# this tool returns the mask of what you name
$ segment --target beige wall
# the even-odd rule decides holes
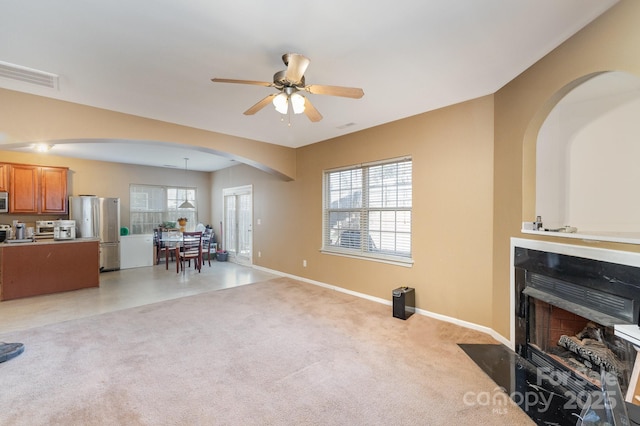
[[[535,211],[535,142],[538,130],[546,115],[560,98],[574,87],[597,73],[610,70],[620,70],[640,74],[640,57],[635,54],[640,38],[640,31],[635,22],[640,13],[640,2],[622,0],[617,6],[492,96],[479,99],[299,149],[297,162],[298,180],[288,183],[276,182],[270,186],[269,198],[263,208],[275,219],[280,211],[283,216],[267,228],[256,231],[256,250],[262,251],[263,257],[254,261],[259,265],[387,299],[391,289],[399,285],[416,287],[417,307],[492,328],[505,337],[509,337],[510,299],[510,237],[520,235],[521,221],[532,219]],[[414,159],[414,228],[413,253],[416,262],[413,269],[320,254],[322,169],[411,154]],[[571,244],[589,244],[624,250],[638,251],[636,246],[556,240]],[[302,259],[308,259],[308,268],[302,268]],[[304,213],[303,219],[292,211]]]
[[[415,288],[417,305],[422,309],[491,327],[491,297],[492,275],[491,262],[493,191],[493,98],[489,96],[313,145],[298,149],[297,163],[298,177],[294,182],[281,182],[242,165],[214,173],[214,201],[223,188],[253,183],[256,210],[254,219],[261,218],[261,225],[254,226],[254,263],[261,266],[389,300],[393,289],[405,284]],[[410,268],[319,253],[322,230],[322,178],[324,169],[407,155],[412,156],[414,173],[413,216],[413,241],[412,248],[415,264]],[[309,264],[305,269],[302,265],[303,258]],[[258,250],[262,253],[261,259],[255,256]]]
[[[640,13],[640,2],[633,0],[622,0],[617,5],[496,93],[495,98],[495,160],[494,271],[495,281],[493,289],[494,314],[493,329],[505,336],[509,334],[509,245],[511,236],[522,236],[519,231],[523,220],[533,220],[535,213],[535,143],[540,125],[551,109],[560,98],[583,80],[598,73],[615,70],[640,75],[640,57],[637,52],[640,41],[640,28],[637,24]],[[639,251],[635,245],[592,243],[554,239],[559,242],[614,248],[621,250]]]
[[[254,262],[259,265],[266,266],[284,272],[291,273],[286,267],[291,257],[290,253],[296,252],[299,248],[295,239],[290,239],[297,234],[295,216],[297,212],[297,181],[286,181],[246,165],[239,165],[212,173],[212,220],[216,234],[220,234],[220,223],[223,218],[223,189],[248,185],[253,185],[253,236]],[[284,248],[279,240],[285,240],[293,245],[289,248]],[[257,251],[261,251],[262,258],[257,258]],[[260,226],[256,223],[260,219]]]
[[[0,88],[0,150],[3,144],[18,146],[47,141],[57,143],[72,140],[132,140],[144,143],[163,143],[177,146],[188,145],[203,151],[225,156],[275,174],[285,179],[295,179],[295,149],[202,130],[82,105],[12,91]]]
[[[92,194],[103,197],[118,197],[121,201],[121,226],[129,227],[129,184],[167,185],[185,185],[185,175],[183,170],[84,160],[54,156],[48,154],[22,153],[10,151],[0,151],[0,162],[5,162],[64,167],[69,167],[68,186],[69,195]],[[199,220],[206,224],[211,220],[211,204],[210,173],[190,171],[188,185],[197,188]],[[54,216],[35,216],[4,214],[0,214],[0,223],[11,224],[15,218],[28,224],[38,220],[52,220],[58,218]]]
[[[390,300],[391,290],[402,285],[415,287],[418,308],[492,328],[505,337],[509,336],[509,245],[511,236],[520,236],[521,221],[530,220],[535,211],[535,141],[538,129],[550,109],[569,89],[595,73],[616,69],[640,75],[640,56],[636,54],[640,41],[640,29],[637,25],[640,1],[621,0],[619,4],[492,96],[488,96],[295,150],[281,149],[243,140],[236,148],[237,139],[158,122],[67,104],[58,112],[59,103],[0,90],[0,131],[11,136],[10,142],[32,141],[47,132],[61,138],[110,137],[109,126],[116,129],[116,137],[190,143],[250,159],[249,165],[260,165],[261,171],[243,164],[212,174],[207,182],[211,189],[210,209],[211,221],[217,232],[222,215],[222,188],[252,184],[254,189],[254,219],[261,219],[261,225],[254,224],[254,261],[257,265]],[[411,268],[329,255],[320,253],[322,216],[322,171],[328,168],[408,155],[414,158],[413,256],[416,262]],[[62,165],[72,165],[74,193],[107,191],[110,187],[121,193],[138,171],[136,167],[56,159]],[[634,251],[635,246],[570,241],[574,244],[590,244]],[[143,178],[165,180],[169,174],[150,170]],[[5,101],[10,93],[20,107],[17,114]],[[10,161],[18,154],[0,152],[0,161]],[[39,118],[34,125],[28,120],[34,115]],[[89,186],[97,175],[102,181]],[[308,260],[308,267],[302,268],[302,259]],[[39,119],[50,112],[53,118]]]

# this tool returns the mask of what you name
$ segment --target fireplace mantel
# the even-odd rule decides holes
[[[549,236],[554,237],[570,239],[577,239],[590,241],[611,242],[627,244],[640,245],[640,233],[626,232],[596,232],[582,231],[574,233],[562,232],[525,230],[524,229],[520,231],[524,234]]]

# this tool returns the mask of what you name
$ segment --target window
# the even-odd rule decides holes
[[[406,263],[411,263],[412,168],[412,159],[403,158],[326,171],[324,175],[323,228],[323,251],[376,259]]]
[[[152,234],[154,229],[166,222],[176,222],[179,217],[186,217],[188,221],[187,226],[195,227],[197,220],[196,188],[170,187],[146,185],[130,185],[130,225],[132,234]],[[194,209],[181,209],[177,207],[185,201],[185,196],[196,208]]]

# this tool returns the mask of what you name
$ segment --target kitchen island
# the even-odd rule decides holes
[[[46,240],[34,242],[8,243],[0,243],[0,301],[9,300],[33,296],[94,287],[99,287],[99,240],[94,238],[63,241]]]

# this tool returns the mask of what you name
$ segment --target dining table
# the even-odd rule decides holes
[[[183,242],[183,236],[182,232],[174,231],[168,231],[160,233],[158,240],[158,244],[162,245],[166,248],[165,259],[166,269],[169,270],[169,265],[170,251],[173,250],[175,251],[176,266],[176,272],[179,273],[180,271],[180,250],[182,246]],[[199,260],[201,263],[202,259]]]

